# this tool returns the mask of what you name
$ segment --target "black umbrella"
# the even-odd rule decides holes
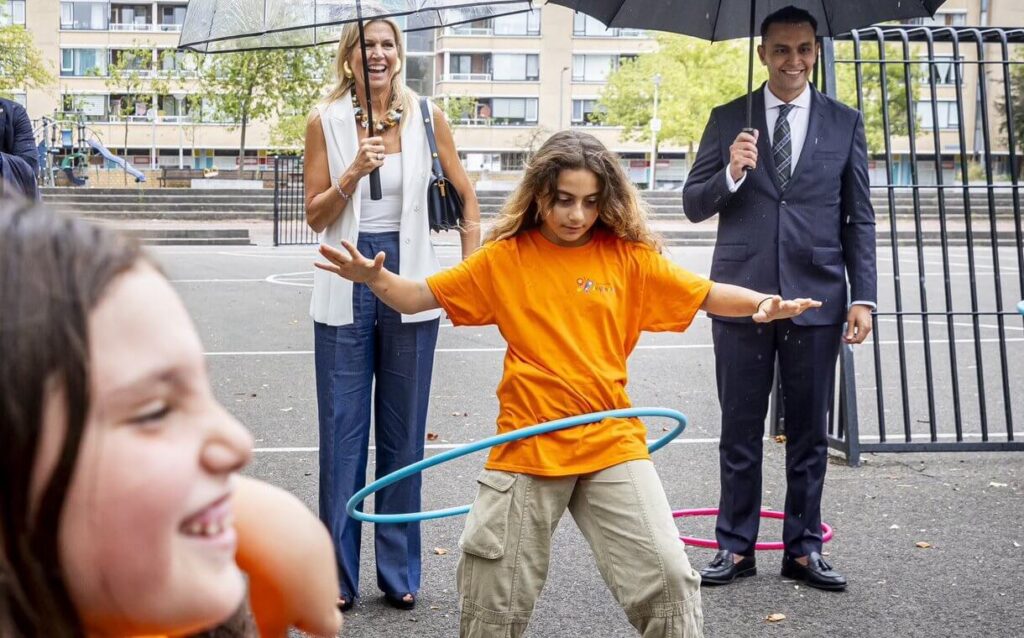
[[[361,53],[363,57],[363,77],[369,103],[369,78],[363,24],[377,18],[391,18],[408,16],[405,32],[439,28],[533,10],[530,0],[192,0],[188,4],[179,42],[179,49],[188,49],[203,53],[220,53],[263,49],[294,48],[336,43],[342,27],[347,23],[358,22]],[[380,173],[375,169],[370,176],[371,199],[381,200]],[[367,130],[374,131],[372,108],[367,108]]]
[[[554,4],[562,5],[593,17],[610,27],[658,30],[701,38],[712,42],[743,37],[749,37],[747,113],[747,129],[751,128],[751,112],[754,40],[759,24],[770,14],[789,5],[808,11],[818,22],[817,36],[830,37],[881,22],[931,16],[946,0],[548,0]]]

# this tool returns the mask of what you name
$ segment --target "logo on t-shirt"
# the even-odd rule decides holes
[[[592,292],[610,294],[614,294],[614,287],[609,283],[598,283],[591,279],[586,277],[581,277],[576,280],[577,291],[588,294]]]

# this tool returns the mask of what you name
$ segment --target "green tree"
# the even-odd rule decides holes
[[[434,99],[435,103],[441,106],[448,120],[453,125],[457,125],[461,119],[471,119],[476,117],[478,104],[478,100],[475,96],[447,94],[449,95],[438,96]]]
[[[659,142],[670,142],[689,147],[691,157],[695,142],[699,142],[712,108],[745,94],[747,71],[747,50],[745,42],[737,41],[711,43],[691,37],[667,34],[657,34],[658,49],[625,62],[610,77],[597,105],[603,112],[603,123],[623,127],[623,135],[629,140],[650,141],[650,122],[653,115],[653,76],[660,74],[658,114],[662,124],[658,137]],[[765,73],[756,66],[755,82],[761,82]]]
[[[274,146],[290,152],[304,144],[306,124],[309,112],[327,92],[335,50],[331,47],[315,47],[296,51],[289,61],[291,69],[289,73],[290,86],[277,110],[277,115],[271,129],[271,141]]]
[[[130,118],[136,115],[138,104],[147,103],[146,113],[149,118],[157,117],[157,96],[166,92],[168,85],[166,79],[157,74],[154,64],[154,51],[135,42],[132,48],[126,49],[112,50],[111,58],[108,62],[105,83],[108,89],[120,96],[119,100],[111,103],[113,114],[124,122],[123,157],[127,163],[129,143],[129,130]],[[124,180],[127,184],[127,164],[125,164]],[[101,73],[96,68],[95,73]]]
[[[216,116],[232,123],[232,128],[240,128],[239,169],[244,168],[247,128],[250,122],[267,118],[285,112],[294,117],[302,116],[321,94],[330,70],[330,52],[321,48],[247,51],[214,55],[203,67],[203,84],[208,91],[206,97]]]
[[[11,25],[0,27],[0,95],[10,98],[13,90],[21,88],[35,88],[47,86],[54,82],[54,77],[50,71],[50,66],[43,61],[41,54],[34,44],[32,37],[22,25]],[[0,12],[4,11],[4,3],[0,0]]]
[[[1010,110],[1002,91],[995,105],[1003,117],[1000,124],[1000,131],[1004,134],[1008,134],[1011,126],[1015,137],[1015,141],[1019,151],[1017,158],[1018,176],[1024,175],[1022,156],[1024,156],[1024,54],[1018,54],[1014,60],[1019,63],[1010,65]],[[1012,109],[1012,124],[1007,113]]]
[[[889,136],[908,135],[907,98],[908,89],[912,100],[918,100],[923,86],[927,86],[927,65],[920,64],[912,48],[910,57],[915,63],[909,66],[911,81],[907,84],[902,46],[890,44],[885,46],[886,60],[886,93],[889,115]],[[865,130],[869,153],[883,153],[886,134],[883,115],[881,67],[879,63],[879,46],[873,42],[861,43],[860,60],[864,62],[861,66],[861,82]],[[837,96],[840,102],[858,109],[855,56],[853,42],[835,42]],[[928,132],[916,127],[919,134]]]

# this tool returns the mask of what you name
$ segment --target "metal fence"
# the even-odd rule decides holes
[[[274,245],[317,244],[317,235],[306,222],[304,199],[303,156],[275,156],[274,161],[274,218],[273,233]]]
[[[1024,450],[1024,443],[1014,431],[1014,407],[1020,412],[1024,399],[1024,326],[1014,307],[1024,296],[1024,245],[1021,226],[1019,131],[1014,129],[1014,97],[1023,91],[1024,29],[937,27],[878,27],[853,32],[841,43],[825,42],[821,81],[827,93],[843,98],[842,77],[852,75],[856,107],[882,127],[883,152],[876,155],[872,186],[879,230],[879,301],[870,345],[842,347],[836,408],[830,427],[830,446],[845,453],[850,464],[857,465],[863,452]]]

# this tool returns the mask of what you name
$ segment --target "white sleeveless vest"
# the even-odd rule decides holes
[[[426,191],[431,174],[429,148],[422,116],[417,103],[414,113],[404,113],[401,133],[403,202],[401,215],[399,276],[421,281],[441,269],[430,240],[427,214]],[[346,169],[354,160],[358,149],[358,140],[350,94],[346,94],[334,102],[317,106],[326,143],[331,180],[334,185]],[[315,268],[310,314],[314,321],[334,326],[347,325],[353,323],[353,283],[339,276]],[[362,178],[344,210],[319,236],[319,241],[342,250],[340,241],[344,239],[355,245],[358,239],[361,194],[364,188],[369,188],[368,178]],[[442,312],[437,309],[402,317],[402,322],[419,322],[438,318]]]

